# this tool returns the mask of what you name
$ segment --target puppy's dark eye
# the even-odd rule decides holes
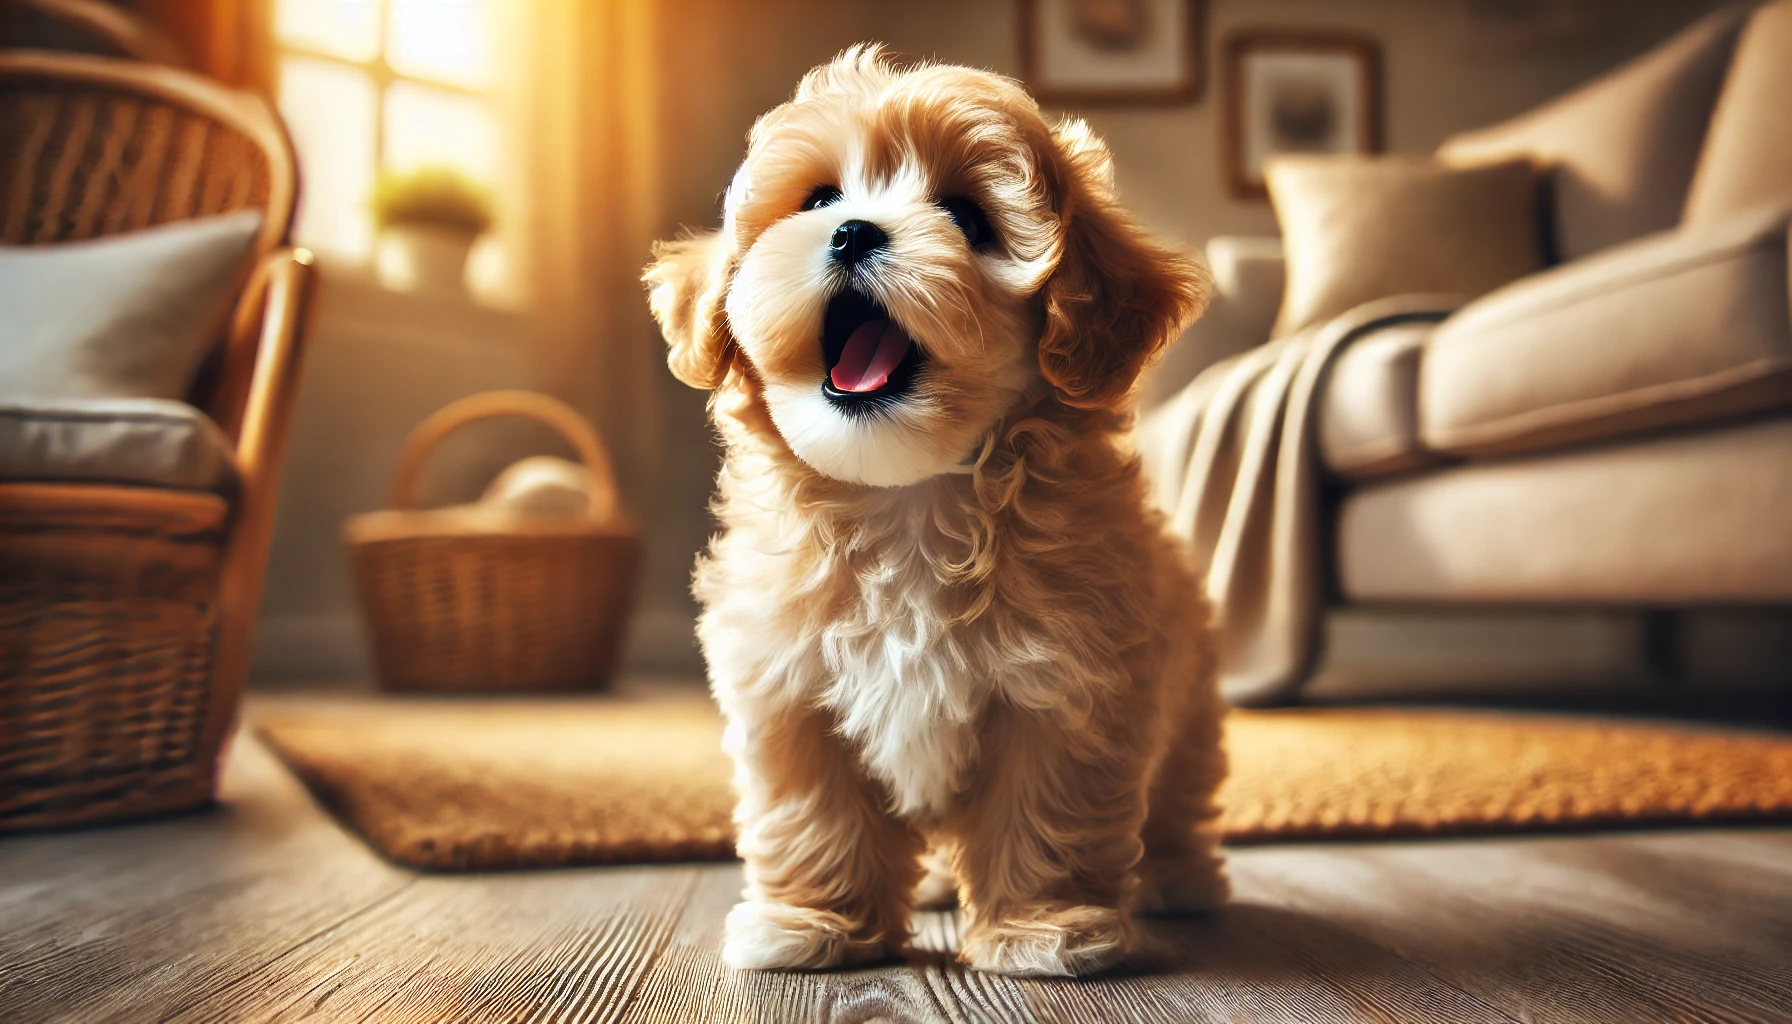
[[[983,248],[994,240],[993,231],[983,211],[973,200],[965,197],[949,197],[939,201],[939,205],[951,218],[964,235],[969,246],[974,249]]]
[[[823,185],[817,187],[806,197],[801,206],[801,210],[807,211],[833,204],[842,198],[842,192],[838,187],[831,185]]]

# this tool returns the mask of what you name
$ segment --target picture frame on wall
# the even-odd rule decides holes
[[[1192,101],[1200,95],[1203,78],[1202,0],[1019,0],[1019,22],[1023,75],[1035,98],[1045,105],[1080,106],[1103,104],[1171,104]]]
[[[1272,157],[1288,154],[1373,154],[1381,149],[1382,115],[1380,50],[1372,39],[1341,34],[1252,31],[1231,35],[1225,49],[1225,133],[1223,156],[1232,193],[1242,197],[1266,197],[1263,166]]]

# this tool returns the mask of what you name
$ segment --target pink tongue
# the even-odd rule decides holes
[[[880,319],[861,324],[849,337],[836,364],[830,372],[830,380],[837,389],[845,392],[860,393],[874,391],[887,383],[889,376],[905,357],[911,341],[895,322],[887,319]]]

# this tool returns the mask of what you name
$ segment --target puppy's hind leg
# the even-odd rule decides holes
[[[919,875],[920,837],[885,811],[879,794],[820,712],[804,708],[773,715],[746,728],[731,722],[729,743],[742,796],[736,813],[739,851],[746,863],[747,886],[742,900],[726,918],[723,961],[732,967],[746,969],[817,969],[881,959],[908,941],[909,899]]]

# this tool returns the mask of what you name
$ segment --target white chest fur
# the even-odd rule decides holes
[[[843,737],[858,751],[867,774],[887,788],[892,810],[906,817],[925,818],[945,812],[977,759],[976,721],[995,682],[984,646],[955,619],[949,586],[922,554],[920,538],[895,529],[875,546],[820,567],[794,558],[784,539],[743,531],[723,538],[699,573],[697,590],[707,607],[699,628],[717,696],[736,719],[773,706],[819,705],[833,712]],[[818,617],[812,610],[826,607],[831,613]]]
[[[866,770],[888,787],[894,811],[907,816],[943,813],[976,757],[975,720],[987,696],[989,681],[967,649],[962,630],[951,623],[941,583],[913,564],[920,559],[895,556],[873,573],[859,576],[850,612],[824,628],[816,639],[831,681],[820,697],[838,716],[842,733],[860,749]]]

